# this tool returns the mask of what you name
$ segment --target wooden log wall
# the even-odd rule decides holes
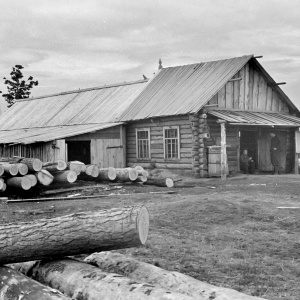
[[[281,99],[273,88],[267,84],[266,80],[260,71],[255,67],[253,63],[249,62],[232,78],[234,79],[241,78],[241,80],[232,81],[227,83],[207,104],[217,104],[219,108],[250,110],[275,111],[279,111],[288,112],[289,110],[287,105],[284,100]]]
[[[193,145],[193,134],[190,120],[188,114],[183,116],[176,116],[160,118],[149,119],[128,124],[126,128],[127,140],[127,166],[134,166],[139,165],[148,168],[151,163],[156,165],[157,168],[183,169],[192,170],[192,165],[193,159],[191,150]],[[180,142],[180,159],[165,159],[164,155],[163,126],[179,126]],[[150,128],[150,149],[151,159],[137,159],[136,146],[136,128]]]
[[[59,159],[66,159],[65,155],[66,151],[65,139],[57,140],[56,139],[55,143],[51,142],[30,144],[26,145],[22,144],[18,144],[9,146],[0,145],[0,155],[3,157],[10,157],[17,156],[31,158],[37,158],[43,161],[53,162]]]
[[[226,147],[228,165],[229,171],[239,171],[239,150],[240,152],[239,145],[239,131],[237,126],[230,126],[226,124],[226,137],[227,149]],[[216,121],[218,120],[215,118],[208,118],[207,121],[208,131],[211,137],[206,140],[205,151],[205,155],[208,155],[207,146],[220,145],[221,134],[220,129],[220,125]]]

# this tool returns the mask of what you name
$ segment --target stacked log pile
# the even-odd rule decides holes
[[[62,160],[58,160],[54,162],[43,162],[35,158],[30,158],[14,157],[10,158],[4,157],[0,157],[0,192],[5,192],[7,187],[17,194],[23,191],[27,191],[35,187],[39,187],[43,186],[45,188],[53,184],[59,185],[72,184],[78,180],[102,182],[105,181],[122,182],[120,183],[129,182],[140,184],[154,185],[164,187],[173,187],[174,185],[172,178],[153,178],[149,177],[149,173],[142,166],[137,166],[134,168],[115,168],[111,167],[107,168],[100,168],[95,164],[86,165],[79,161],[74,161],[66,162]]]

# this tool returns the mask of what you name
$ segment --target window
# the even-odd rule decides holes
[[[179,126],[170,126],[168,127],[164,127],[163,131],[164,135],[164,153],[165,159],[180,159],[180,149],[179,130]]]
[[[148,128],[143,128],[139,129],[136,129],[136,138],[137,154],[137,158],[140,159],[149,159],[150,157],[150,129]]]

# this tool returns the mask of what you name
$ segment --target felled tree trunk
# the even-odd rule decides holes
[[[53,182],[54,178],[52,174],[46,170],[42,170],[40,171],[35,174],[39,183],[45,186],[47,186],[51,184]]]
[[[8,184],[6,185],[19,189],[28,190],[32,187],[31,182],[31,180],[25,176],[23,177],[14,177],[7,179],[6,183]]]
[[[25,222],[2,224],[0,228],[0,235],[1,239],[0,248],[0,259],[1,263],[10,263],[49,258],[50,257],[65,256],[109,250],[140,246],[146,242],[148,233],[149,223],[149,217],[147,209],[143,206],[137,206],[98,211],[94,213],[78,213],[50,219],[42,219],[29,222]]]
[[[29,170],[27,165],[22,163],[18,163],[17,165],[18,169],[18,173],[23,176],[27,174]]]
[[[108,180],[112,181],[116,179],[117,175],[116,170],[115,168],[109,167],[110,168],[105,168],[99,169],[99,174],[97,178],[97,179],[102,180]]]
[[[148,178],[146,182],[143,184],[151,185],[155,185],[161,187],[168,187],[170,188],[174,186],[174,183],[172,179],[170,178],[163,178],[155,179],[151,178],[151,179]]]
[[[67,163],[63,160],[58,160],[54,162],[49,162],[43,163],[43,169],[44,169],[50,172],[50,173],[54,172],[61,171],[65,170],[67,167]]]
[[[42,163],[39,159],[35,158],[23,158],[20,162],[27,165],[29,170],[33,172],[39,172],[42,168]]]
[[[67,171],[60,171],[53,174],[54,178],[54,182],[59,183],[67,183],[65,182],[71,183],[75,182],[77,179],[77,175],[75,171],[69,170]]]
[[[84,261],[100,268],[102,271],[111,272],[126,276],[133,280],[146,282],[150,284],[157,285],[165,289],[170,289],[176,292],[190,296],[194,299],[209,300],[213,299],[218,300],[262,300],[264,299],[243,294],[232,289],[214,286],[204,282],[202,282],[184,274],[178,272],[165,270],[150,264],[139,261],[129,256],[126,256],[119,253],[113,253],[109,251],[107,252],[95,253],[87,257]]]
[[[4,174],[11,176],[16,176],[18,173],[18,166],[15,164],[4,163],[3,165],[2,163],[2,166],[4,170]]]
[[[35,175],[31,174],[28,174],[24,176],[28,178],[29,178],[31,182],[31,186],[33,187],[36,186],[37,182],[37,177]]]
[[[44,262],[24,264],[17,264],[13,267],[27,274],[32,274],[32,278],[36,280],[47,284],[59,290],[73,299],[80,300],[156,300],[192,300],[194,298],[168,290],[146,283],[136,282],[124,276],[112,273],[107,273],[102,271],[98,268],[85,263],[70,259],[61,259],[63,260],[46,261]]]
[[[75,172],[77,176],[78,175],[80,174],[80,173],[85,171],[86,169],[86,165],[83,163],[79,161],[72,161],[67,163],[67,166],[66,170],[70,170]]]
[[[86,166],[85,174],[90,175],[88,176],[97,177],[99,174],[99,167],[97,165],[93,164],[89,165]]]
[[[137,179],[138,175],[138,171],[132,168],[118,168],[120,169],[116,169],[116,171],[117,175],[116,180],[123,181],[135,181]]]
[[[0,268],[0,294],[2,300],[52,300],[64,300],[71,299],[65,296],[60,292],[42,284],[22,274],[8,267],[2,266]]]

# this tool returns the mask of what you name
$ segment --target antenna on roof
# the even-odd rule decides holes
[[[158,70],[162,69],[163,68],[162,63],[162,61],[159,57],[159,63]]]

